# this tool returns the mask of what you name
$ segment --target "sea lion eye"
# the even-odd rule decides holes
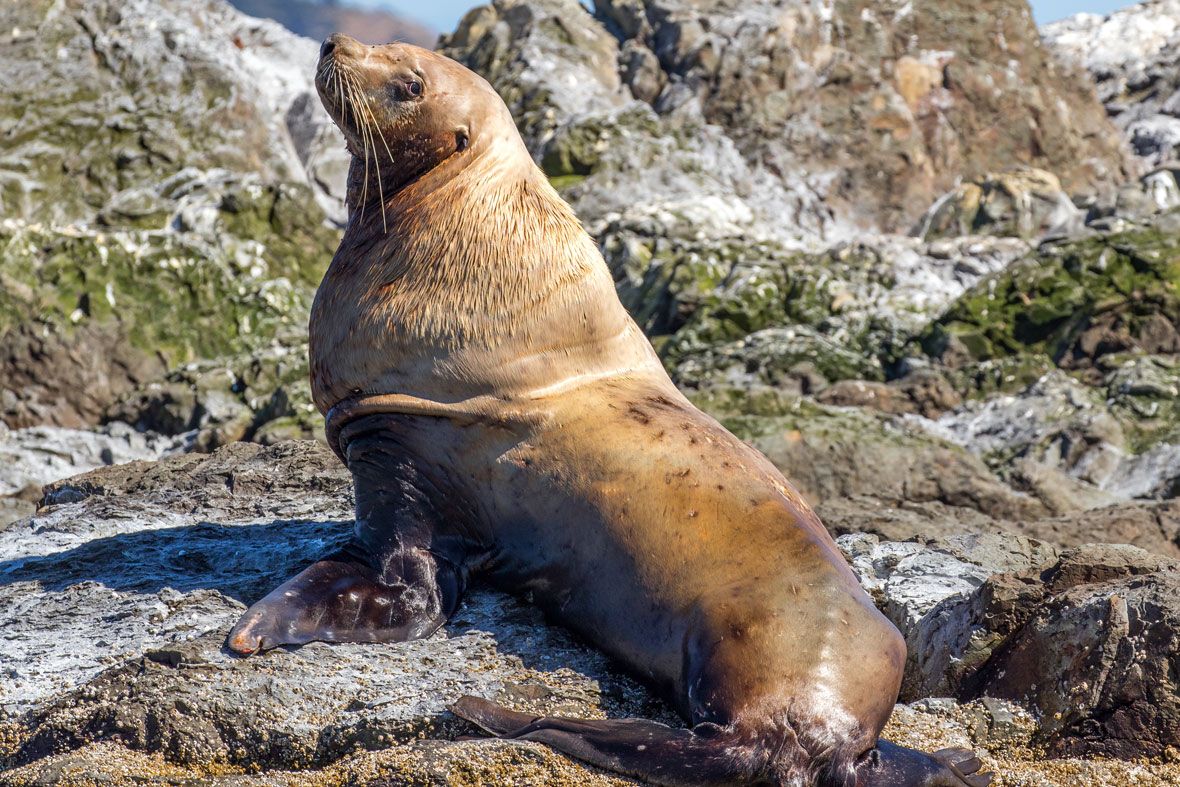
[[[422,91],[422,84],[417,81],[411,81],[405,84],[410,95],[416,97],[421,95]]]

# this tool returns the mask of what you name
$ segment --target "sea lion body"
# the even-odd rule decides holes
[[[592,721],[525,716],[472,697],[459,702],[454,711],[497,735],[545,742],[580,759],[662,784],[814,784],[868,787],[977,787],[987,783],[970,753],[954,749],[931,756],[877,741],[900,687],[906,648],[897,630],[875,609],[816,516],[771,463],[685,400],[620,302],[598,249],[528,155],[505,107],[485,81],[445,57],[405,45],[372,48],[337,35],[325,42],[316,85],[354,153],[349,192],[351,223],[316,298],[311,323],[312,394],[327,418],[329,442],[353,471],[358,502],[354,546],[315,564],[250,608],[228,637],[239,653],[313,640],[392,641],[429,635],[450,617],[473,571],[535,603],[620,661],[674,705],[693,728],[681,731],[641,720]]]

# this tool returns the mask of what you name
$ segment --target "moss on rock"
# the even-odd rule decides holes
[[[1043,354],[1064,368],[1090,368],[1102,355],[1136,349],[1151,353],[1180,353],[1180,240],[1151,226],[1109,235],[1098,235],[1044,246],[1010,268],[985,280],[966,293],[919,337],[925,351],[955,365],[1011,356]]]

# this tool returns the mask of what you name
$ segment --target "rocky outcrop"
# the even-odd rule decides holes
[[[308,561],[338,546],[350,530],[350,477],[328,449],[310,440],[267,447],[236,443],[212,453],[115,466],[49,485],[37,516],[0,532],[0,656],[11,679],[0,685],[0,756],[6,757],[0,785],[70,785],[82,779],[186,780],[215,771],[214,784],[291,785],[307,781],[358,784],[627,784],[627,780],[589,771],[537,744],[456,741],[471,731],[445,710],[463,692],[476,692],[533,712],[588,716],[638,716],[679,723],[669,711],[604,657],[542,619],[534,607],[486,589],[474,588],[447,627],[427,640],[411,643],[305,646],[242,659],[221,648],[226,630],[248,604]],[[1126,756],[1126,748],[1089,746],[1088,723],[1117,732],[1125,718],[1155,722],[1153,742],[1170,736],[1169,678],[1157,672],[1172,648],[1149,607],[1129,604],[1130,640],[1103,634],[1101,652],[1120,655],[1133,646],[1143,673],[1119,672],[1123,693],[1112,683],[1094,694],[1063,693],[1051,710],[1063,718],[1030,716],[1017,705],[998,701],[1003,683],[968,682],[1035,652],[1027,637],[1049,656],[1033,669],[1086,671],[1077,677],[1092,681],[1089,662],[1055,662],[1076,647],[1069,593],[1084,587],[1093,595],[1131,580],[1127,594],[1158,593],[1174,561],[1127,548],[1095,547],[1067,552],[1022,537],[1006,535],[936,539],[925,545],[885,543],[863,536],[840,539],[869,591],[916,645],[906,683],[922,698],[937,686],[985,698],[974,702],[922,699],[898,709],[886,733],[892,739],[930,749],[949,744],[981,747],[990,768],[1051,785],[1060,774],[1120,773],[1110,762],[1033,762],[1024,747],[1038,741],[1069,750]],[[998,600],[1015,577],[1042,591],[1018,597],[1022,607]],[[1150,785],[1180,775],[1173,765],[1138,766]],[[955,660],[960,634],[993,660]],[[1128,700],[1135,685],[1146,690],[1145,701]]]
[[[535,155],[553,177],[587,176],[567,191],[585,221],[619,209],[618,190],[630,195],[630,207],[673,200],[687,166],[697,172],[693,196],[722,200],[768,230],[788,215],[800,233],[826,232],[841,224],[888,228],[909,227],[917,217],[914,207],[928,205],[962,176],[974,177],[1018,163],[1042,167],[1062,177],[1068,190],[1090,191],[1132,166],[1087,85],[1067,81],[1039,42],[1026,5],[1019,0],[998,0],[983,8],[930,3],[889,6],[847,2],[823,9],[801,2],[774,9],[768,4],[687,4],[673,0],[597,3],[593,17],[571,0],[502,0],[469,13],[455,33],[440,39],[444,51],[482,72],[504,93]]]
[[[325,220],[340,217],[345,158],[334,128],[319,109],[307,64],[315,61],[315,46],[266,21],[251,19],[218,2],[172,3],[71,0],[65,3],[33,2],[4,7],[0,23],[10,40],[0,64],[0,117],[5,117],[7,140],[0,166],[0,201],[5,217],[0,236],[0,419],[13,427],[48,424],[72,427],[91,425],[120,397],[186,361],[258,348],[286,329],[301,331],[311,295],[339,235]]]
[[[1125,545],[1087,545],[1061,553],[1039,542],[1007,536],[951,537],[927,545],[880,543],[870,536],[844,536],[840,542],[855,569],[882,609],[906,636],[910,654],[902,697],[951,694],[962,699],[984,696],[1024,701],[1041,721],[1034,737],[1055,756],[1080,755],[1115,757],[1161,756],[1180,739],[1180,707],[1175,700],[1177,684],[1170,666],[1180,648],[1176,617],[1180,562]]]
[[[1063,61],[1090,74],[1096,84],[1098,96],[1117,125],[1121,127],[1136,153],[1153,164],[1180,158],[1180,4],[1174,0],[1149,0],[1117,11],[1105,17],[1094,14],[1081,14],[1044,26],[1042,36],[1047,48]]]

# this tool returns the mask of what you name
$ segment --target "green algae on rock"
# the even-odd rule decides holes
[[[11,393],[1,417],[13,427],[44,421],[72,426],[95,422],[101,411],[121,394],[183,363],[264,348],[277,334],[303,330],[313,294],[339,234],[326,225],[306,186],[267,183],[254,176],[190,173],[185,182],[166,193],[171,210],[168,229],[53,228],[11,219],[0,225],[0,282],[0,334],[5,335],[6,352],[0,355],[0,376]],[[88,364],[80,371],[55,367],[54,354],[87,356]],[[69,384],[50,391],[44,386],[65,377]],[[93,382],[105,390],[87,389]]]
[[[1046,244],[1020,262],[974,286],[921,335],[920,340],[925,351],[953,365],[1023,354],[1044,354],[1065,369],[1091,369],[1103,355],[1136,350],[1148,353],[1176,354],[1180,350],[1180,242],[1175,234],[1152,225],[1107,235],[1101,234]]]

